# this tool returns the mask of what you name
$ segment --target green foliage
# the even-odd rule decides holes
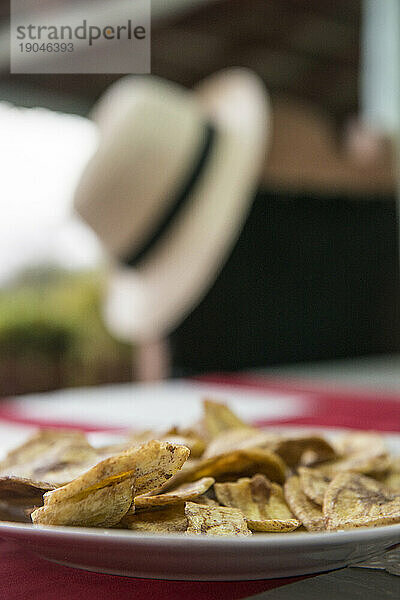
[[[94,371],[102,364],[106,364],[130,361],[131,348],[113,339],[106,329],[101,316],[101,310],[104,280],[103,274],[98,272],[75,273],[65,272],[58,269],[42,269],[32,270],[21,276],[7,289],[0,290],[0,357],[8,357],[24,359],[34,356],[40,356],[48,361],[61,360],[74,383],[93,383],[95,378]]]
[[[27,355],[31,354],[58,357],[66,354],[71,344],[72,340],[71,332],[65,326],[55,323],[50,323],[45,320],[41,320],[37,318],[33,318],[19,321],[11,322],[3,324],[0,330],[0,353],[6,356],[15,357]]]

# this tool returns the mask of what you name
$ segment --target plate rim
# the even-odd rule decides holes
[[[177,541],[185,545],[208,546],[213,545],[243,548],[249,546],[286,546],[297,547],[314,546],[322,543],[332,545],[347,543],[364,542],[370,540],[374,542],[383,541],[394,536],[398,536],[400,544],[400,523],[378,527],[363,527],[346,530],[315,532],[301,532],[292,534],[282,533],[248,536],[244,538],[237,536],[203,536],[180,534],[156,534],[115,529],[36,525],[28,523],[17,523],[5,521],[0,521],[0,538],[5,539],[4,535],[16,533],[18,538],[29,532],[33,537],[48,537],[57,538],[61,535],[67,538],[80,539],[84,541],[92,541],[99,538],[122,542],[129,540],[159,545],[168,545]]]

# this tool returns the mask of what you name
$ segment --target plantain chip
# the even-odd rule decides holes
[[[197,441],[202,446],[204,450],[209,440],[204,424],[204,419],[202,416],[194,422],[192,422],[189,426],[175,425],[169,428],[165,433],[165,435],[176,435],[180,437],[192,439]],[[193,456],[192,452],[190,456]]]
[[[276,444],[278,439],[276,434],[260,430],[256,430],[249,428],[242,427],[221,432],[215,438],[211,440],[204,453],[202,458],[207,458],[241,449],[255,448],[270,449]]]
[[[181,503],[185,501],[191,501],[203,494],[214,484],[215,480],[211,477],[205,477],[194,482],[183,484],[172,490],[163,494],[153,495],[146,494],[134,497],[134,504],[136,508],[145,509],[150,509],[153,507],[159,507]]]
[[[127,441],[122,441],[119,443],[114,443],[101,446],[96,448],[99,456],[99,461],[121,453],[133,447],[138,447],[142,444],[133,444]]]
[[[256,429],[252,428],[244,422],[236,415],[224,404],[207,399],[203,400],[203,409],[204,415],[203,419],[205,432],[208,439],[213,439],[222,432],[237,428],[253,429],[253,431],[257,431]]]
[[[207,506],[194,503],[188,501],[185,505],[185,513],[188,523],[186,534],[205,535],[228,536],[247,536],[252,534],[248,528],[243,515],[240,510],[233,508]]]
[[[217,481],[235,481],[241,476],[251,476],[258,473],[266,475],[270,480],[284,483],[286,471],[286,466],[280,457],[268,450],[257,448],[253,448],[234,451],[214,457],[193,461],[186,469],[182,469],[173,480],[170,485],[177,485],[184,482],[189,482],[206,477],[212,477]]]
[[[183,445],[189,448],[191,457],[196,458],[201,456],[205,450],[206,444],[204,440],[196,433],[190,430],[176,427],[172,427],[167,430],[158,431],[150,430],[146,430],[142,432],[135,432],[128,437],[128,447],[139,446],[148,441],[155,439],[178,445]]]
[[[281,486],[275,483],[271,483],[265,476],[258,474],[251,478],[242,478],[233,483],[216,483],[214,487],[216,496],[220,503],[229,507],[238,508],[243,514],[250,529],[258,531],[291,531],[302,525],[293,516],[285,501]]]
[[[317,469],[313,469],[304,467],[298,467],[298,474],[300,478],[300,484],[301,488],[308,498],[317,504],[322,506],[325,493],[331,480],[327,475]]]
[[[44,429],[38,432],[23,444],[8,454],[0,464],[0,475],[9,475],[39,481],[45,481],[56,486],[61,486],[77,477],[99,461],[98,452],[91,446],[83,433],[75,431],[49,430]]]
[[[66,442],[71,446],[80,448],[90,446],[84,434],[80,431],[76,431],[53,429],[41,429],[29,438],[26,442],[9,452],[4,460],[0,461],[0,472],[21,465],[29,465],[36,460],[36,458],[41,456],[48,452],[51,447],[61,441]]]
[[[209,506],[220,506],[220,504],[217,499],[215,493],[214,486],[211,486],[207,491],[191,501],[195,503],[196,503]]]
[[[399,491],[400,493],[400,472],[389,471],[389,472],[383,481],[383,482],[388,488]]]
[[[391,460],[388,454],[376,455],[374,448],[370,448],[369,452],[365,451],[358,452],[331,462],[328,462],[319,466],[319,471],[332,479],[336,474],[343,472],[352,472],[378,477],[383,476],[390,468]]]
[[[325,495],[323,507],[323,512],[326,518],[326,523],[329,530],[345,529],[357,527],[376,527],[389,524],[400,523],[400,493],[392,492],[383,484],[369,477],[357,473],[348,472],[338,474],[330,483]]]
[[[210,494],[210,490],[207,492],[199,496],[195,499],[192,500],[192,502],[202,505],[211,506],[220,506],[220,503]]]
[[[187,527],[187,520],[184,509],[184,502],[178,504],[166,506],[161,509],[155,510],[144,510],[137,513],[124,516],[119,525],[119,527],[141,532],[156,533],[176,533],[185,532]]]
[[[206,446],[206,441],[196,432],[194,430],[181,428],[175,426],[171,428],[165,433],[161,439],[164,441],[168,441],[172,443],[184,445],[189,448],[191,458],[197,458],[203,455]]]
[[[304,526],[308,531],[321,531],[325,529],[325,520],[321,508],[307,497],[301,488],[300,479],[297,475],[289,477],[284,486],[284,496],[291,510],[295,516]]]
[[[200,457],[203,453],[205,448],[205,443],[199,438],[195,438],[187,436],[183,436],[174,434],[169,434],[167,433],[161,437],[161,441],[167,441],[173,444],[186,446],[190,451],[190,455],[194,458]]]
[[[274,519],[254,520],[246,519],[247,524],[249,529],[256,532],[275,533],[288,533],[293,531],[297,529],[302,525],[300,521],[294,518],[289,519]]]
[[[12,504],[2,501],[0,501],[0,521],[7,521],[14,522],[29,523],[31,518],[27,515],[25,507],[20,506]]]
[[[346,456],[366,452],[369,456],[371,453],[371,449],[376,456],[387,454],[387,449],[384,437],[376,432],[368,431],[349,431],[336,440],[334,444],[335,448],[339,454]]]
[[[257,520],[277,518],[279,519],[292,518],[293,516],[285,501],[282,489],[280,485],[269,481],[264,475],[258,474],[250,478],[242,478],[235,482],[221,483],[216,483],[214,487],[216,497],[221,504],[240,509],[247,519],[252,519]]]
[[[138,448],[133,448],[113,457],[107,458],[67,485],[46,493],[44,497],[44,506],[33,512],[31,518],[34,523],[60,525],[112,526],[119,522],[129,509],[134,496],[158,489],[180,468],[189,455],[189,450],[183,446],[174,446],[166,442],[152,441]]]
[[[40,505],[43,503],[42,499],[44,494],[48,491],[55,489],[55,486],[44,482],[38,482],[23,478],[4,476],[6,477],[0,477],[0,501],[6,502],[15,506],[27,506],[25,507]]]
[[[128,510],[132,502],[132,479],[130,478],[118,482],[113,485],[107,485],[91,492],[86,495],[83,494],[75,499],[74,498],[53,504],[46,504],[32,512],[31,517],[33,523],[44,525],[58,525],[96,527],[109,527],[114,525],[119,522]]]
[[[316,465],[320,462],[319,459],[318,455],[315,451],[308,449],[301,454],[299,465],[307,467],[312,467]]]
[[[280,456],[289,467],[294,467],[300,464],[304,460],[304,456],[312,456],[312,462],[324,462],[336,458],[336,452],[330,443],[319,435],[308,435],[307,436],[285,437],[277,441],[271,448],[274,452]]]
[[[382,483],[391,489],[396,490],[400,492],[400,457],[391,460],[390,466],[384,478]]]

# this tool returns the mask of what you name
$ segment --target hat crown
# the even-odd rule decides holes
[[[122,80],[111,87],[94,111],[94,117],[100,127],[100,144],[93,161],[89,164],[76,193],[75,206],[78,212],[94,230],[112,255],[119,257],[135,251],[151,233],[168,209],[174,198],[174,194],[191,166],[203,137],[205,120],[200,107],[195,101],[193,95],[180,87],[158,79],[149,80],[139,79],[132,87],[132,77],[129,82]],[[96,182],[91,171],[92,164],[100,159],[102,153],[114,159],[109,161],[110,178],[102,178],[101,189],[96,190]],[[103,189],[108,182],[112,183],[112,189]],[[97,200],[99,196],[104,199],[100,206]],[[87,188],[90,181],[90,194]]]

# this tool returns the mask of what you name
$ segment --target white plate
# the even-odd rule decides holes
[[[242,538],[221,538],[169,535],[162,536],[140,535],[128,531],[100,530],[78,528],[44,527],[39,528],[29,525],[0,523],[0,536],[20,543],[27,549],[48,560],[91,571],[136,577],[183,580],[250,580],[270,578],[280,578],[332,570],[369,559],[400,542],[400,525],[379,528],[327,533],[271,534]]]
[[[364,561],[400,543],[400,524],[386,527],[336,532],[256,535],[244,538],[208,538],[180,535],[147,535],[118,530],[35,526],[1,522],[0,527],[0,536],[21,544],[25,548],[48,560],[87,570],[136,577],[188,580],[246,580],[294,576],[331,570]],[[232,389],[218,387],[218,396],[227,399],[232,398],[234,407],[242,413],[247,412],[244,407],[253,406],[254,412],[270,412],[277,399],[260,394],[253,398],[246,392],[232,394]],[[171,390],[182,403],[190,401],[190,413],[197,402],[192,396],[196,392],[200,398],[200,389],[191,385],[173,389],[169,386],[157,388],[157,401],[171,399]],[[144,413],[148,413],[154,425],[155,411],[149,411],[148,400],[151,388],[147,388],[144,395],[136,388],[135,400],[129,399],[130,409],[140,415],[140,404]],[[28,411],[40,410],[51,400],[51,395],[35,398],[32,403],[21,399]],[[387,435],[388,445],[393,453],[400,454],[400,435]],[[299,398],[287,398],[286,411],[290,412]],[[317,428],[330,438],[338,432],[331,429]],[[63,402],[61,420],[68,419],[67,402]],[[107,405],[115,409],[112,396],[107,394]],[[74,400],[82,391],[73,393],[71,402],[72,410]],[[175,414],[170,412],[169,421],[176,422]],[[21,440],[21,432],[18,432],[18,444]],[[93,390],[93,403],[96,395]]]

